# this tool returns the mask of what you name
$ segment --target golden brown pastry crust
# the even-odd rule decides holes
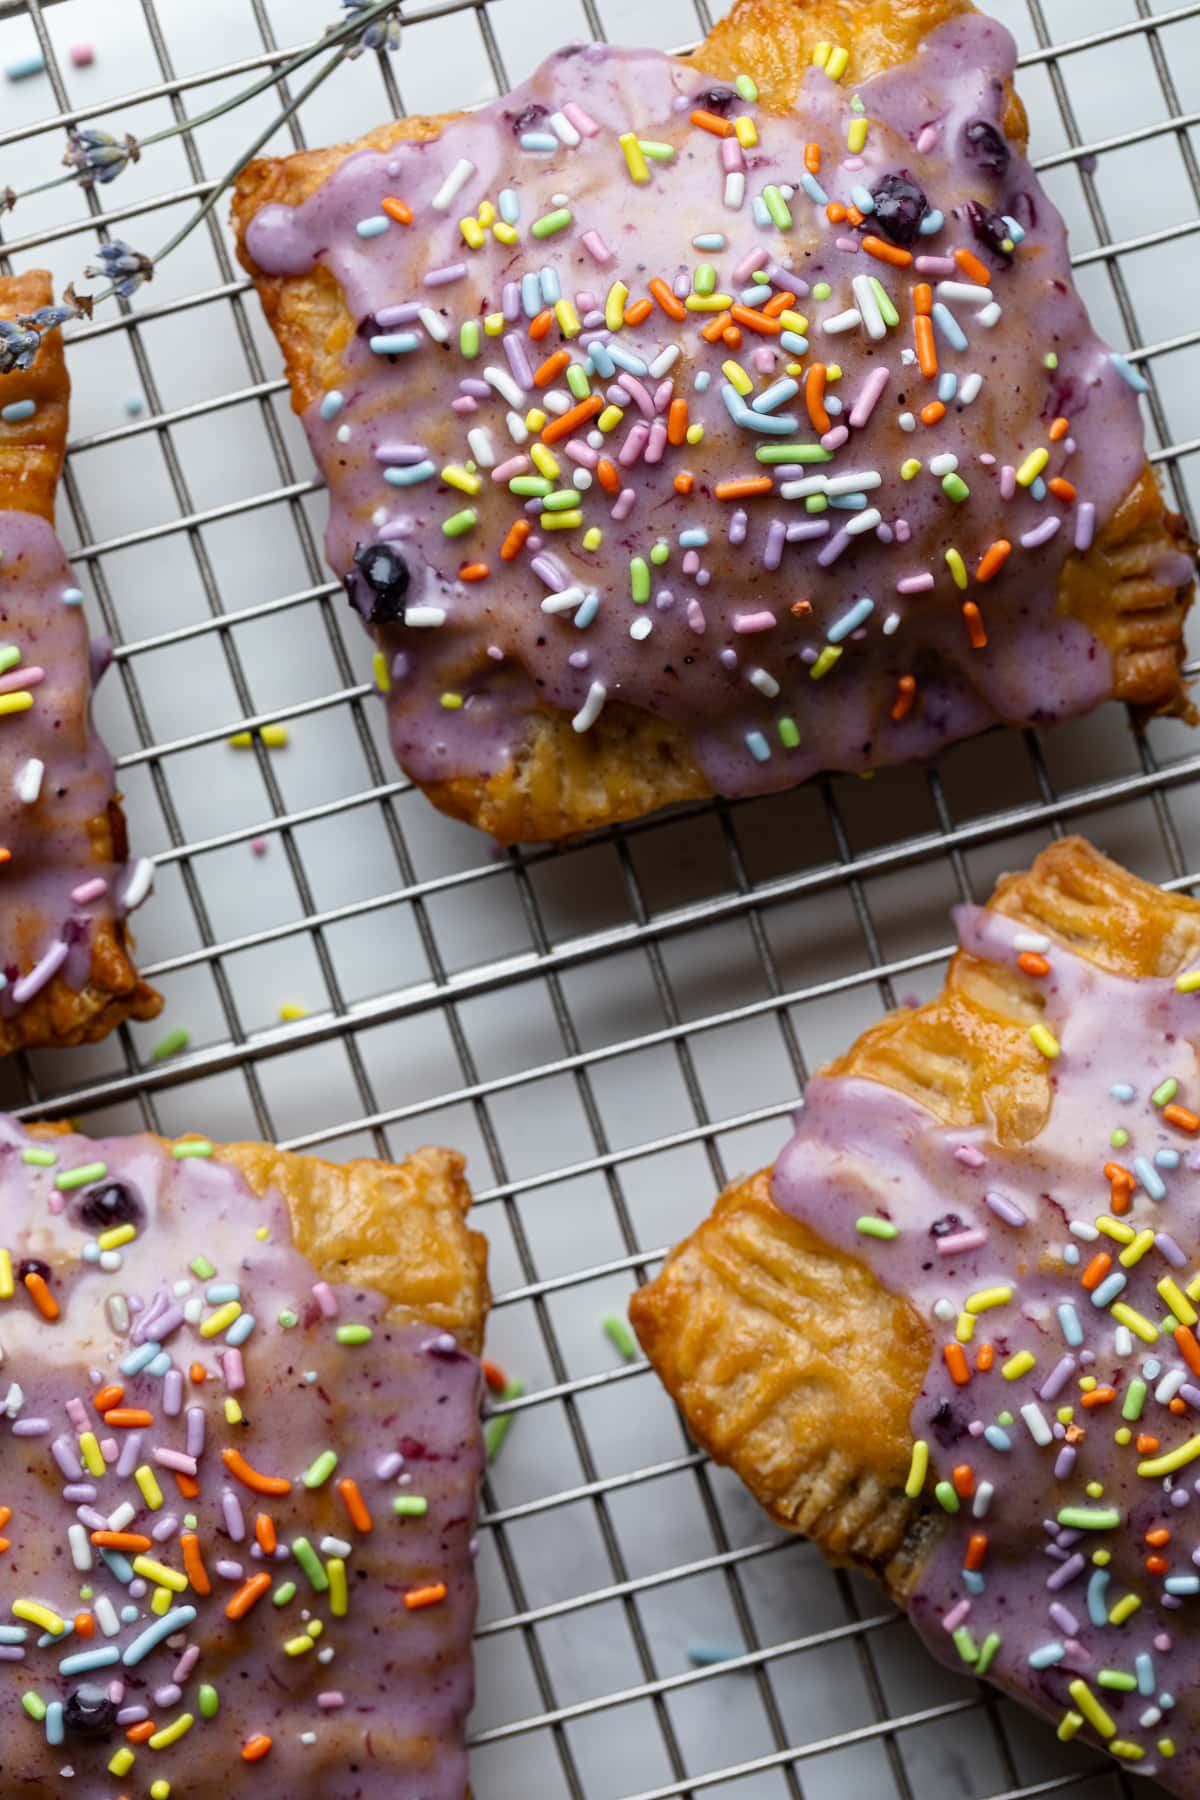
[[[531,715],[521,747],[509,765],[489,778],[461,778],[423,785],[434,805],[507,843],[561,838],[633,818],[671,803],[708,797],[713,791],[694,760],[686,731],[666,720],[609,706],[606,728],[582,747],[567,714],[548,710]],[[1148,463],[1120,509],[1098,530],[1090,550],[1067,561],[1058,587],[1059,611],[1085,622],[1113,656],[1113,697],[1148,713],[1197,718],[1182,681],[1183,631],[1193,583],[1177,588],[1155,578],[1162,553],[1191,546],[1183,520],[1167,509]],[[721,78],[753,67],[763,103],[782,111],[793,106],[813,47],[823,39],[853,45],[856,74],[861,80],[912,58],[924,36],[951,16],[975,10],[968,0],[739,0],[693,54],[697,65]],[[300,205],[348,155],[364,148],[383,150],[402,138],[431,139],[456,115],[396,120],[350,144],[250,163],[238,179],[233,208],[239,257],[252,278],[283,354],[297,412],[339,381],[341,354],[355,331],[338,282],[322,266],[303,276],[268,276],[258,268],[245,245],[253,215],[267,204]],[[1005,131],[1024,147],[1028,122],[1019,96],[1010,91]]]
[[[0,1019],[0,1054],[24,1048],[58,1048],[99,1041],[126,1018],[149,1020],[161,1012],[162,997],[140,978],[132,960],[132,940],[123,920],[109,915],[94,924],[89,980],[79,991],[58,975],[10,1018]],[[56,491],[65,458],[70,388],[60,329],[45,333],[32,368],[3,376],[4,404],[33,399],[37,409],[30,419],[15,424],[0,420],[0,511],[26,511],[53,523]],[[126,862],[128,851],[125,820],[118,795],[113,797],[105,812],[86,821],[87,849],[97,866]],[[18,276],[0,277],[0,318],[30,313],[53,301],[52,280],[45,271],[30,271]],[[81,844],[80,875],[87,873]]]
[[[929,1364],[931,1335],[910,1304],[884,1289],[862,1263],[831,1248],[771,1202],[770,1171],[760,1171],[722,1194],[710,1218],[672,1253],[660,1274],[633,1296],[629,1314],[645,1351],[683,1414],[691,1434],[717,1461],[731,1465],[777,1522],[811,1536],[831,1560],[865,1565],[902,1599],[916,1567],[930,1514],[902,1492],[912,1453],[910,1417]],[[1045,1062],[1027,1036],[1039,1013],[1037,981],[959,950],[953,958],[942,995],[924,1007],[890,1014],[822,1073],[867,1079],[903,1092],[955,1127],[991,1122],[1001,1142],[1025,1142],[1040,1129],[1051,1098]],[[989,906],[1066,946],[1076,955],[1123,976],[1169,976],[1195,964],[1200,952],[1200,903],[1140,881],[1076,837],[1050,845],[1028,871],[1001,878]]]

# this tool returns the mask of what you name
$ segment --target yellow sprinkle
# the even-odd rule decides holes
[[[968,587],[968,577],[963,559],[959,551],[952,547],[945,552],[945,560],[957,587],[963,591]]]
[[[1044,447],[1030,453],[1017,471],[1016,478],[1017,484],[1026,487],[1030,486],[1046,466],[1049,460],[1049,451]]]
[[[345,1617],[348,1611],[348,1592],[345,1562],[340,1558],[330,1558],[326,1564],[326,1571],[329,1578],[330,1587],[329,1592],[331,1613],[336,1617]]]
[[[1134,1593],[1128,1593],[1112,1607],[1109,1613],[1109,1623],[1119,1626],[1124,1623],[1138,1611],[1141,1605],[1141,1599]]]
[[[583,520],[582,510],[577,509],[554,513],[542,513],[540,520],[541,530],[562,531],[575,529],[582,526]]]
[[[224,1403],[225,1416],[229,1424],[234,1425],[241,1423],[243,1416],[239,1402],[232,1396],[227,1396]]]
[[[602,531],[597,527],[592,527],[586,532],[582,541],[584,548],[589,551],[594,551],[600,547],[603,537]]]
[[[460,230],[464,239],[473,250],[481,249],[486,244],[486,233],[478,221],[470,217],[464,217],[460,222]]]
[[[1174,1472],[1200,1456],[1200,1436],[1195,1436],[1186,1443],[1159,1457],[1138,1464],[1138,1473],[1141,1477],[1154,1479]]]
[[[650,181],[650,171],[645,157],[640,147],[636,134],[631,131],[620,135],[619,142],[625,158],[629,172],[635,184],[644,185]]]
[[[799,335],[803,335],[807,332],[809,321],[806,317],[790,309],[783,312],[780,316],[780,324],[783,329],[795,332]]]
[[[305,1628],[311,1639],[317,1639],[323,1634],[324,1628],[323,1622],[319,1619],[312,1619],[307,1624]]]
[[[547,423],[547,415],[541,408],[535,407],[526,415],[525,423],[530,432],[539,433]]]
[[[88,1471],[94,1476],[103,1477],[107,1471],[107,1466],[94,1433],[85,1431],[79,1438],[79,1448]]]
[[[247,749],[252,748],[256,736],[266,748],[285,748],[291,740],[286,726],[279,724],[261,726],[256,734],[245,730],[234,734],[227,740],[232,748]]]
[[[49,1607],[32,1600],[20,1599],[12,1603],[11,1610],[13,1616],[26,1622],[37,1625],[44,1631],[56,1637],[61,1636],[67,1629],[65,1621]]]
[[[1086,1682],[1078,1678],[1070,1682],[1068,1690],[1080,1713],[1103,1737],[1112,1738],[1116,1733],[1116,1726],[1107,1712],[1094,1695]]]
[[[1096,1377],[1092,1375],[1088,1375],[1080,1378],[1079,1385],[1080,1389],[1085,1393],[1089,1393],[1095,1389],[1098,1385],[1098,1381]]]
[[[703,295],[692,293],[685,298],[684,305],[688,311],[700,313],[715,313],[727,310],[733,303],[733,296],[726,294]]]
[[[150,1790],[150,1800],[170,1800],[171,1789],[170,1783],[163,1779],[153,1781]]]
[[[186,1575],[146,1555],[138,1555],[133,1562],[133,1567],[136,1573],[147,1579],[175,1592],[184,1592],[189,1584]]]
[[[137,1235],[136,1228],[132,1223],[127,1223],[111,1229],[101,1234],[97,1240],[100,1250],[105,1251],[115,1250],[134,1239]]]
[[[1135,1240],[1136,1234],[1133,1228],[1124,1222],[1102,1215],[1095,1220],[1096,1228],[1107,1236],[1123,1244],[1130,1244]]]
[[[1193,1327],[1200,1316],[1174,1280],[1167,1275],[1157,1282],[1157,1290],[1171,1311],[1182,1324]]]
[[[242,1309],[238,1301],[229,1301],[211,1314],[199,1324],[199,1333],[203,1338],[210,1339],[224,1332],[240,1317]]]
[[[452,487],[466,494],[473,496],[481,491],[483,484],[479,476],[456,464],[449,464],[441,469],[441,480]]]
[[[1069,1709],[1057,1727],[1057,1735],[1060,1741],[1067,1742],[1074,1738],[1082,1728],[1085,1722],[1082,1715]]]
[[[1200,1275],[1196,1275],[1186,1284],[1185,1291],[1190,1299],[1194,1301],[1200,1301]]]
[[[575,307],[572,301],[565,297],[556,302],[554,310],[556,318],[563,335],[569,340],[578,336],[582,330],[582,325]]]
[[[917,1498],[922,1492],[928,1471],[929,1461],[929,1449],[926,1440],[916,1440],[913,1446],[910,1469],[905,1485],[905,1493],[908,1498]]]
[[[313,1647],[313,1640],[306,1634],[300,1634],[286,1641],[283,1646],[285,1653],[290,1657],[297,1657],[311,1651]]]
[[[826,644],[822,649],[817,658],[810,668],[810,678],[814,680],[823,679],[836,664],[842,654],[842,646]]]
[[[1113,1739],[1108,1746],[1110,1753],[1115,1756],[1126,1760],[1135,1761],[1143,1759],[1145,1755],[1144,1749],[1130,1740],[1118,1739]]]
[[[825,67],[833,50],[833,44],[828,41],[819,41],[812,51],[811,60],[812,66]]]
[[[1132,1440],[1132,1432],[1128,1426],[1123,1426],[1114,1431],[1114,1441],[1119,1445],[1123,1447],[1127,1446]]]
[[[373,669],[375,682],[379,691],[385,694],[390,693],[391,681],[387,658],[382,651],[376,651],[373,656]]]
[[[1035,1046],[1047,1060],[1054,1060],[1060,1055],[1060,1047],[1057,1040],[1045,1025],[1038,1024],[1030,1028],[1029,1035]]]
[[[607,295],[605,309],[605,326],[611,331],[619,331],[623,324],[625,308],[629,298],[629,287],[620,280],[613,283]]]
[[[1011,1382],[1017,1380],[1035,1366],[1036,1358],[1032,1352],[1024,1350],[1017,1353],[1002,1365],[1002,1375],[1006,1380]]]
[[[610,404],[599,415],[597,421],[598,428],[603,432],[611,432],[621,421],[624,415],[623,410],[615,405]]]
[[[1113,1304],[1110,1311],[1117,1323],[1124,1325],[1144,1342],[1153,1343],[1157,1341],[1159,1336],[1158,1328],[1143,1315],[1127,1304],[1119,1301]]]
[[[743,115],[734,120],[734,127],[737,140],[743,149],[755,147],[760,142],[755,120],[748,115]]]
[[[294,1003],[283,1003],[279,1008],[279,1017],[282,1022],[296,1022],[308,1016],[306,1009]]]
[[[908,458],[902,464],[900,470],[901,478],[905,481],[911,481],[921,471],[922,463],[917,458]]]
[[[194,1715],[184,1712],[168,1726],[158,1732],[147,1741],[151,1750],[157,1750],[169,1747],[187,1734],[194,1724]]]
[[[22,713],[31,709],[34,703],[32,694],[29,690],[0,695],[0,716]]]
[[[160,1586],[155,1588],[151,1601],[151,1609],[156,1616],[165,1616],[171,1605],[173,1597],[171,1591],[164,1587]]]
[[[965,1311],[960,1313],[957,1321],[955,1334],[957,1341],[964,1344],[972,1341],[976,1326],[976,1319]]]
[[[688,426],[686,434],[686,441],[689,446],[695,446],[702,442],[704,437],[704,427],[701,423],[697,422]]]
[[[492,227],[493,237],[506,247],[511,247],[519,243],[519,233],[514,226],[504,221],[497,221]]]
[[[506,326],[506,322],[503,312],[486,315],[484,319],[484,331],[487,336],[496,337],[502,334]]]
[[[1118,1260],[1123,1267],[1128,1268],[1139,1262],[1154,1245],[1155,1235],[1152,1230],[1146,1229],[1138,1233],[1131,1244],[1120,1253]]]
[[[1097,1500],[1101,1498],[1104,1491],[1103,1484],[1097,1481],[1091,1481],[1086,1484],[1085,1491],[1089,1497]],[[1096,1553],[1097,1558],[1102,1554],[1107,1558],[1109,1553],[1106,1551]]]
[[[1013,1290],[1008,1286],[998,1286],[981,1290],[969,1296],[964,1303],[965,1309],[968,1313],[977,1314],[998,1306],[1006,1304],[1012,1300]]]
[[[1173,1739],[1165,1737],[1157,1741],[1157,1748],[1160,1754],[1169,1759],[1174,1757],[1175,1753],[1175,1747]]]
[[[841,365],[836,363],[829,363],[826,368],[827,382],[834,382],[841,378],[843,371]]]
[[[256,1241],[263,1242],[267,1241],[270,1234],[268,1226],[263,1225],[256,1228],[255,1235]]]
[[[861,153],[866,144],[868,132],[868,121],[863,117],[855,117],[850,124],[847,137],[847,146],[851,153],[856,155]]]
[[[497,217],[496,209],[491,199],[486,199],[480,203],[477,212],[478,222],[486,228],[494,225]]]
[[[1075,1408],[1070,1405],[1065,1405],[1057,1409],[1056,1416],[1059,1422],[1065,1426],[1070,1424],[1074,1417]]]
[[[127,1747],[121,1747],[113,1756],[107,1766],[109,1771],[117,1777],[123,1777],[134,1764],[136,1759],[134,1752]]]
[[[7,1249],[0,1248],[0,1299],[9,1299],[13,1297],[14,1287],[11,1254]]]
[[[837,45],[832,50],[825,65],[827,75],[834,81],[840,81],[848,66],[849,60],[849,53],[847,49]]]
[[[529,454],[540,474],[547,479],[557,482],[561,473],[560,465],[547,446],[543,444],[536,444],[530,447]]]
[[[134,1479],[147,1505],[153,1510],[160,1510],[164,1503],[164,1496],[153,1470],[148,1464],[142,1464],[135,1470]]]
[[[722,370],[728,380],[740,396],[745,397],[753,392],[754,384],[739,363],[732,358],[723,363]]]
[[[1184,993],[1190,993],[1200,990],[1200,969],[1193,969],[1178,976],[1175,983],[1177,991]]]

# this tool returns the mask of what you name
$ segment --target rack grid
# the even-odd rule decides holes
[[[324,504],[253,296],[233,256],[222,205],[135,300],[69,333],[76,411],[59,524],[115,657],[97,709],[118,762],[136,847],[155,857],[159,893],[138,922],[144,968],[169,1001],[163,1026],[126,1028],[101,1048],[11,1061],[0,1096],[19,1113],[78,1117],[88,1129],[258,1135],[339,1158],[439,1139],[467,1149],[497,1294],[490,1351],[528,1387],[487,1483],[473,1777],[479,1799],[663,1800],[710,1793],[747,1800],[822,1800],[851,1784],[871,1800],[1100,1800],[1134,1792],[1123,1773],[1052,1735],[973,1682],[940,1672],[875,1589],[770,1528],[735,1482],[693,1450],[643,1362],[624,1363],[602,1327],[731,1176],[773,1157],[806,1074],[886,1006],[935,991],[947,954],[946,912],[1058,833],[1082,827],[1144,875],[1189,890],[1199,881],[1200,744],[1177,724],[1136,735],[1116,710],[1051,734],[990,734],[923,768],[825,782],[763,801],[696,805],[559,850],[499,851],[431,811],[389,761],[365,646],[319,556]],[[1102,330],[1144,369],[1151,458],[1181,511],[1200,495],[1200,333],[1190,301],[1200,270],[1200,0],[993,0],[1018,40],[1037,165],[1072,226],[1077,277]],[[53,173],[67,123],[89,119],[141,133],[193,118],[321,33],[330,0],[0,0],[0,64],[38,48],[46,73],[1,91],[0,181],[24,187]],[[406,0],[401,55],[349,62],[275,134],[272,149],[349,137],[377,116],[474,104],[504,90],[571,35],[684,47],[708,30],[717,0]],[[191,127],[102,192],[58,191],[4,218],[4,269],[50,264],[61,286],[102,238],[120,234],[151,252],[292,95],[283,78],[241,113]],[[232,751],[231,732],[286,723],[288,749]],[[154,1057],[163,1029],[191,1032],[185,1053]],[[95,63],[76,67],[70,46],[91,39]]]

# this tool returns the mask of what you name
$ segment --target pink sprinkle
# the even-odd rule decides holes
[[[917,138],[916,148],[919,154],[928,154],[936,145],[938,134],[936,126],[930,123],[923,126]]]
[[[955,1160],[962,1165],[973,1169],[977,1169],[985,1165],[987,1160],[986,1156],[974,1146],[965,1144],[958,1146],[954,1152]],[[931,576],[929,585],[933,585]]]
[[[91,880],[81,884],[72,891],[70,897],[73,904],[83,906],[100,897],[107,891],[107,881],[100,877],[96,877]]]
[[[997,458],[991,453],[987,452],[979,453],[978,460],[981,466],[990,468],[995,466]]]
[[[611,509],[611,516],[615,522],[623,521],[632,511],[636,503],[637,496],[636,491],[631,488],[624,488]]]
[[[844,159],[842,165],[843,169],[852,173],[860,170],[865,167],[865,161],[861,156],[853,155]]]
[[[173,1672],[174,1681],[181,1684],[185,1681],[198,1660],[200,1653],[199,1645],[188,1645],[181,1656]]]
[[[451,403],[452,410],[461,415],[467,415],[478,411],[478,403],[472,396],[458,396]]]
[[[941,1621],[944,1629],[951,1634],[964,1622],[971,1612],[971,1601],[965,1597],[944,1615]]]
[[[845,252],[850,253],[860,253],[860,244],[858,240],[845,237],[838,237],[835,241],[836,247]]]
[[[100,1440],[100,1449],[105,1461],[110,1464],[116,1462],[120,1453],[116,1438],[108,1437]]]
[[[1173,1647],[1173,1639],[1169,1633],[1162,1632],[1156,1635],[1153,1641],[1155,1650],[1162,1654],[1169,1654]]]
[[[597,466],[599,459],[598,453],[577,438],[571,438],[565,446],[565,454],[573,461],[584,468],[593,469]]]
[[[775,367],[775,355],[772,350],[764,346],[756,350],[754,354],[754,364],[758,372],[767,375],[772,373]]]
[[[252,853],[257,857],[261,857],[266,855],[268,850],[268,841],[263,837],[259,836],[251,839],[250,846]]]
[[[733,627],[736,632],[743,634],[763,632],[774,628],[777,623],[776,614],[766,609],[751,613],[734,614]]]
[[[973,1228],[942,1237],[937,1240],[938,1255],[951,1256],[983,1247],[988,1239],[988,1231],[983,1228]]]
[[[845,425],[839,424],[823,435],[820,441],[823,448],[830,451],[835,451],[849,440],[849,431]]]
[[[741,146],[735,136],[720,140],[721,157],[723,170],[727,173],[744,172],[746,165]]]
[[[690,629],[698,635],[703,635],[706,629],[706,621],[704,613],[698,601],[694,597],[688,601],[686,612],[686,621]]]
[[[125,1691],[125,1683],[120,1680],[114,1680],[108,1686],[108,1695],[113,1704],[118,1706],[123,1702]]]
[[[194,1477],[197,1472],[198,1466],[196,1458],[189,1456],[182,1452],[164,1447],[156,1447],[152,1453],[153,1459],[158,1465],[178,1473]]]
[[[911,527],[906,519],[901,518],[894,521],[894,529],[896,541],[901,544],[909,543],[911,536]]]
[[[646,420],[653,420],[656,415],[654,401],[643,383],[634,376],[622,370],[621,384],[636,402],[638,409]]]
[[[694,576],[698,574],[700,569],[700,561],[698,552],[694,549],[689,549],[685,554],[683,561],[683,571],[685,575]]]
[[[222,1356],[222,1366],[227,1387],[231,1393],[241,1391],[245,1385],[245,1376],[243,1359],[239,1349],[233,1347],[226,1350]]]
[[[985,1429],[982,1420],[974,1419],[968,1425],[967,1429],[971,1436],[976,1438],[981,1437]]]
[[[732,272],[733,283],[737,286],[745,285],[752,275],[764,267],[770,261],[769,252],[764,248],[760,247],[752,250],[737,263]]]
[[[45,679],[45,669],[39,666],[31,666],[26,668],[17,668],[0,679],[0,694],[33,688],[41,684]]]
[[[505,654],[504,651],[499,645],[488,645],[486,653],[491,660],[498,662],[503,662]]]
[[[590,137],[598,135],[600,128],[587,112],[575,101],[568,101],[562,108],[564,115],[583,136]]]
[[[317,1705],[323,1710],[337,1710],[345,1704],[344,1696],[340,1691],[330,1690],[320,1693],[317,1697]]]
[[[323,1280],[314,1284],[312,1288],[313,1295],[317,1302],[321,1312],[326,1318],[336,1318],[339,1310],[337,1299],[328,1283]]]
[[[617,460],[623,467],[632,467],[641,459],[649,439],[649,427],[639,419],[633,424],[618,454]]]
[[[89,42],[81,42],[70,47],[69,56],[73,66],[81,68],[91,66],[95,61],[95,51],[93,45]]]
[[[890,376],[890,370],[884,366],[879,366],[871,372],[864,384],[849,415],[849,424],[856,429],[865,425],[887,386]]]
[[[1095,516],[1095,505],[1088,500],[1078,504],[1076,516],[1074,545],[1077,550],[1085,551],[1090,547],[1093,540]]]
[[[1012,465],[1004,465],[1001,470],[1000,485],[1001,497],[1006,500],[1011,500],[1015,494],[1016,480],[1016,471]]]
[[[609,248],[600,232],[594,229],[590,229],[582,234],[581,242],[599,266],[607,266],[615,260],[614,252]]]
[[[531,466],[530,459],[522,453],[517,453],[492,469],[491,478],[497,485],[503,485],[516,476],[525,473]]]
[[[656,412],[660,414],[668,410],[674,393],[674,379],[669,377],[660,382],[653,395],[653,402]]]
[[[901,578],[896,584],[896,591],[902,594],[913,594],[931,589],[936,584],[933,575],[928,572],[918,574]]]
[[[81,1399],[77,1397],[68,1400],[65,1409],[70,1422],[81,1432],[89,1428],[89,1420],[87,1411]]]
[[[954,277],[957,267],[952,258],[928,255],[921,255],[916,257],[914,266],[917,272],[947,277]]]

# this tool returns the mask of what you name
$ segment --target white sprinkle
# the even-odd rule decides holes
[[[956,1319],[958,1310],[954,1303],[947,1298],[940,1298],[935,1302],[932,1310],[935,1316],[942,1322],[946,1322]]]
[[[341,1558],[347,1558],[352,1554],[353,1545],[347,1541],[331,1536],[325,1536],[320,1543],[320,1548],[323,1555]]]
[[[1114,1334],[1114,1343],[1115,1353],[1120,1357],[1125,1358],[1131,1356],[1134,1348],[1132,1334],[1129,1328],[1124,1325],[1119,1325]]]
[[[551,113],[547,122],[563,144],[569,147],[577,147],[581,142],[581,135],[562,111]]]
[[[576,733],[581,734],[589,730],[599,717],[607,697],[607,689],[604,683],[597,680],[592,682],[584,704],[572,720],[572,727]]]
[[[988,1481],[981,1481],[978,1485],[972,1509],[974,1517],[981,1519],[986,1516],[994,1490],[994,1484]]]
[[[1043,954],[1051,948],[1051,940],[1042,934],[1027,932],[1020,932],[1013,935],[1013,947],[1020,953]]]
[[[1154,1398],[1160,1404],[1167,1405],[1178,1393],[1187,1380],[1187,1369],[1176,1368],[1169,1371],[1159,1383],[1154,1392]]]
[[[108,1596],[103,1594],[96,1597],[92,1604],[92,1609],[104,1635],[111,1638],[120,1633],[120,1623],[112,1601]]]
[[[962,302],[968,304],[989,303],[993,301],[993,294],[990,288],[949,280],[941,280],[937,286],[937,295],[941,300]]]
[[[583,586],[573,585],[565,589],[547,596],[541,603],[541,610],[545,613],[551,615],[570,612],[582,604],[586,596]]]
[[[435,211],[447,212],[456,197],[475,172],[475,165],[466,158],[460,160],[450,172],[430,203]]]
[[[123,1502],[108,1517],[109,1528],[113,1531],[120,1532],[136,1517],[136,1509],[130,1502]]]
[[[352,434],[351,428],[347,423],[338,428],[336,436],[338,442],[344,444],[350,442]]]
[[[671,344],[659,352],[649,364],[649,373],[656,378],[662,378],[674,365],[681,353],[679,345]]]
[[[543,394],[542,405],[546,411],[559,415],[568,411],[575,403],[573,397],[569,397],[560,389],[552,389]]]
[[[39,798],[45,770],[44,762],[36,758],[31,758],[22,766],[17,775],[16,786],[17,797],[24,805],[34,805]]]
[[[814,476],[804,477],[782,483],[779,490],[781,497],[788,500],[805,498],[826,493],[825,478],[819,474]]]
[[[882,483],[882,476],[878,471],[868,470],[859,472],[849,472],[840,476],[824,478],[824,490],[830,497],[860,492],[879,487]]]
[[[863,321],[857,308],[849,308],[842,312],[821,321],[821,329],[828,334],[841,334],[857,328]]]
[[[965,376],[958,386],[957,398],[963,406],[971,404],[978,395],[982,387],[983,379],[979,373],[973,372]]]
[[[482,371],[483,379],[514,409],[522,407],[524,396],[523,391],[507,371],[493,365],[487,367]]]
[[[750,684],[759,692],[769,699],[777,697],[780,692],[780,684],[765,670],[758,667],[749,672],[748,679]]]
[[[523,445],[529,441],[530,434],[529,430],[520,414],[515,411],[510,411],[506,416],[506,424],[511,440],[518,445]]]
[[[67,1529],[73,1564],[76,1570],[85,1572],[93,1568],[93,1561],[88,1533],[82,1524],[74,1523]]]
[[[874,340],[883,339],[886,335],[886,328],[877,298],[867,276],[859,274],[852,278],[852,288],[865,327],[870,338]]]
[[[893,612],[884,619],[882,626],[882,630],[883,634],[888,636],[893,635],[898,628],[901,621],[898,613]]]
[[[121,898],[124,908],[130,912],[135,910],[145,901],[152,889],[154,878],[154,866],[150,859],[142,857],[134,866],[133,872]]]
[[[648,617],[644,615],[634,620],[629,629],[629,635],[634,640],[640,642],[648,638],[653,629],[653,621]]]
[[[406,608],[404,624],[416,628],[433,628],[443,626],[447,616],[445,609],[437,606],[424,605]]]
[[[898,423],[901,429],[907,433],[911,433],[915,431],[916,427],[916,420],[914,414],[910,411],[905,411],[899,415]]]
[[[486,427],[475,427],[467,433],[467,441],[475,460],[481,467],[491,469],[495,464],[497,459],[492,439]]]
[[[943,452],[930,459],[928,466],[931,473],[939,479],[957,470],[959,465],[957,456],[949,452]]]
[[[850,536],[857,536],[872,530],[882,522],[882,516],[877,508],[869,508],[864,511],[853,515],[844,528]]]
[[[1070,1222],[1068,1228],[1072,1235],[1085,1242],[1095,1242],[1100,1235],[1098,1229],[1088,1221],[1075,1220]]]
[[[300,1734],[300,1740],[303,1745],[310,1747],[317,1742],[317,1734],[310,1730]]]
[[[1021,1407],[1021,1416],[1035,1442],[1040,1446],[1045,1447],[1053,1441],[1051,1429],[1045,1417],[1036,1403],[1031,1402]]]
[[[724,204],[726,209],[732,211],[740,211],[744,204],[746,180],[744,172],[731,172],[726,176],[724,192]]]
[[[590,471],[584,468],[577,468],[572,475],[572,484],[579,492],[587,492],[593,484],[593,477]]]
[[[444,343],[448,341],[450,333],[445,321],[437,311],[430,307],[422,307],[417,317],[431,338],[438,343]]]
[[[1002,309],[998,302],[992,301],[976,314],[976,320],[984,329],[990,329],[997,324],[1002,315]]]

